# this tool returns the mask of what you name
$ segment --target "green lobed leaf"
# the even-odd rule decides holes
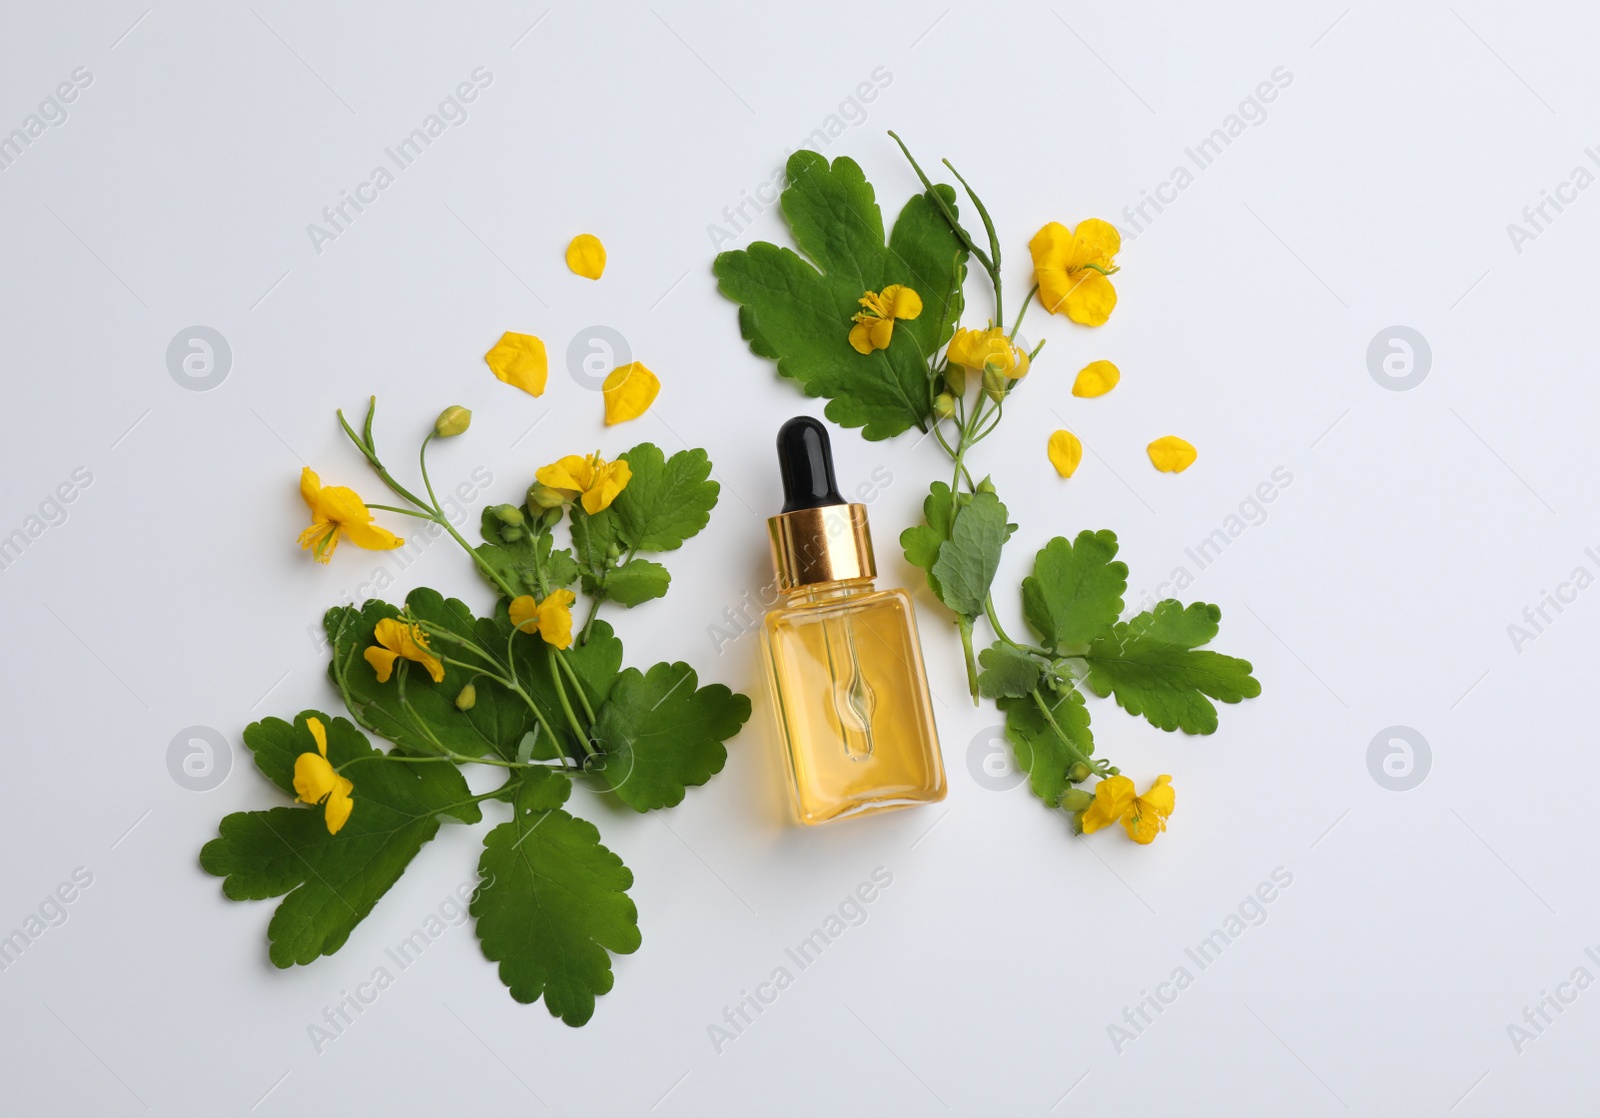
[[[1021,583],[1025,618],[1047,648],[1080,648],[1108,632],[1122,614],[1128,569],[1124,563],[1115,560],[1118,546],[1114,533],[1104,530],[1097,532],[1081,531],[1073,543],[1062,537],[1053,538],[1036,556],[1033,573]]]
[[[381,684],[363,654],[374,642],[374,630],[379,619],[400,615],[395,605],[371,599],[361,607],[333,607],[324,617],[332,648],[329,676],[358,723],[410,753],[437,754],[442,749],[473,757],[491,754],[511,758],[523,733],[531,729],[532,716],[521,699],[491,679],[455,665],[446,665],[444,680],[436,685],[419,664],[398,660],[388,682]],[[469,608],[457,599],[446,599],[429,588],[418,588],[408,595],[407,606],[415,616],[443,627],[456,636],[495,646],[496,631],[492,623],[475,618]],[[476,658],[442,636],[432,637],[433,651],[464,663],[474,663]],[[475,706],[465,713],[456,709],[455,698],[469,681],[478,693]]]
[[[956,511],[948,539],[940,546],[937,559],[930,571],[937,584],[941,599],[947,607],[966,618],[974,618],[984,613],[984,604],[999,564],[1002,547],[1011,530],[1005,507],[993,493],[979,492]]]
[[[402,764],[373,759],[382,756],[349,721],[307,710],[291,724],[275,718],[252,724],[244,736],[261,769],[280,789],[291,795],[294,757],[317,749],[305,719],[319,717],[326,730],[329,761],[354,783],[352,813],[337,835],[328,834],[322,806],[308,805],[229,814],[221,822],[218,836],[203,847],[200,860],[205,871],[224,878],[223,893],[233,901],[284,896],[268,925],[269,957],[278,968],[307,963],[338,950],[439,827],[441,814],[474,824],[482,815],[458,769],[449,764]]]
[[[606,597],[625,606],[630,607],[664,596],[667,592],[670,584],[670,575],[666,568],[658,563],[637,557],[621,565],[607,574],[604,584]]]
[[[717,683],[697,689],[697,675],[687,663],[656,663],[646,674],[630,667],[620,674],[595,722],[595,741],[604,753],[604,765],[596,767],[606,782],[626,804],[641,812],[680,803],[688,786],[702,785],[722,769],[728,755],[722,743],[736,734],[752,712],[749,699]]]
[[[488,832],[478,869],[483,883],[469,903],[484,954],[499,965],[499,975],[515,1000],[528,1004],[543,997],[548,1011],[570,1026],[581,1026],[593,1016],[596,996],[610,991],[614,982],[609,953],[630,954],[640,946],[636,907],[626,893],[634,878],[618,856],[601,844],[595,826],[562,810],[571,788],[569,779],[559,772],[537,769],[526,772],[513,801],[513,818]]]
[[[977,655],[982,669],[978,677],[979,692],[987,698],[1022,697],[1029,695],[1041,680],[1041,668],[1037,660],[1026,652],[1002,641],[998,641]]]
[[[967,253],[926,195],[917,195],[903,208],[885,245],[881,212],[859,166],[845,156],[830,163],[816,152],[800,151],[791,156],[782,204],[797,245],[810,259],[762,241],[717,257],[714,267],[722,292],[740,305],[740,329],[755,354],[775,360],[780,374],[800,383],[808,395],[829,397],[826,417],[846,428],[861,427],[869,441],[891,437],[913,426],[923,428],[932,411],[927,360],[950,335],[961,309],[960,287]],[[862,356],[847,343],[851,321],[863,293],[894,283],[910,286],[923,299],[924,311],[917,319],[897,322],[890,348]],[[942,184],[935,187],[953,208],[955,191]]]
[[[942,592],[932,570],[938,558],[939,549],[949,537],[954,512],[950,486],[941,481],[932,483],[929,496],[924,501],[924,523],[905,529],[899,539],[907,561],[927,572],[930,589],[942,600]]]
[[[708,480],[712,464],[704,449],[682,450],[668,460],[657,446],[644,442],[618,456],[628,463],[632,477],[610,507],[616,518],[616,538],[627,548],[649,552],[673,551],[705,527],[720,494],[720,483]]]
[[[565,653],[565,658],[583,686],[583,693],[597,712],[608,697],[621,670],[623,644],[606,621],[597,619],[591,628],[587,642],[573,644]],[[560,671],[552,663],[548,646],[538,635],[518,633],[514,638],[515,662],[518,681],[544,711],[553,712],[553,721],[559,732],[566,729],[552,675],[552,671]],[[562,679],[572,702],[577,706],[577,700],[572,695],[572,681],[563,674]],[[510,634],[509,619],[503,622],[505,633]]]
[[[1069,786],[1068,771],[1080,757],[1086,760],[1093,755],[1094,745],[1089,713],[1083,695],[1073,688],[1060,695],[1043,688],[1037,695],[1000,698],[997,703],[1006,716],[1006,735],[1012,744],[1019,768],[1028,773],[1030,788],[1036,796],[1052,807],[1056,806],[1061,795]],[[1040,708],[1041,701],[1049,712],[1049,719]]]
[[[1215,637],[1221,612],[1216,605],[1195,602],[1187,607],[1169,598],[1093,642],[1085,658],[1089,666],[1088,685],[1101,698],[1114,693],[1117,703],[1131,714],[1144,716],[1152,725],[1167,731],[1179,729],[1191,734],[1211,734],[1218,728],[1217,711],[1210,698],[1232,704],[1261,693],[1250,662],[1199,648]]]

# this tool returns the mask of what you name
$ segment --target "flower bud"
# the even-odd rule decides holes
[[[608,562],[614,562],[621,557],[621,546],[615,542],[607,546],[606,555]]]
[[[1079,788],[1068,788],[1060,797],[1057,805],[1066,810],[1076,813],[1080,813],[1093,803],[1094,797],[1092,793]]]
[[[461,690],[454,701],[457,709],[463,712],[469,711],[475,706],[476,698],[476,692],[474,684],[468,683]]]
[[[1068,779],[1074,784],[1082,782],[1087,779],[1092,775],[1092,771],[1088,765],[1082,762],[1077,762],[1071,766],[1068,772]]]
[[[558,508],[565,503],[565,496],[558,490],[544,484],[536,482],[528,489],[527,498],[529,506],[544,509],[551,509]]]
[[[539,518],[539,525],[544,528],[552,528],[561,521],[563,510],[560,505],[543,510]]]
[[[515,543],[524,538],[525,533],[523,529],[519,527],[504,526],[500,530],[500,536],[503,542],[510,543]]]
[[[441,412],[435,422],[434,431],[438,437],[452,437],[462,434],[470,427],[471,411],[458,405],[452,405]]]
[[[998,403],[1004,398],[1009,382],[1005,376],[997,369],[987,368],[984,372],[982,378],[982,392],[992,400]]]
[[[994,494],[996,491],[990,476],[986,475],[982,480],[980,480],[976,487],[977,492]]]
[[[953,362],[946,365],[944,373],[944,383],[950,395],[958,397],[964,395],[966,388],[966,368],[961,365]]]
[[[941,392],[935,398],[932,405],[933,416],[940,421],[947,418],[954,414],[954,400],[951,394],[947,392]]]
[[[516,506],[509,504],[501,504],[492,507],[492,511],[497,520],[503,525],[509,527],[521,527],[526,521],[522,510]]]

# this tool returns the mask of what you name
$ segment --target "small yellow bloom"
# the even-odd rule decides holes
[[[1111,391],[1120,381],[1120,371],[1114,363],[1106,360],[1093,361],[1078,373],[1072,391],[1073,396],[1088,398],[1101,396]]]
[[[485,360],[497,378],[534,396],[542,395],[546,386],[548,371],[548,358],[544,342],[539,337],[507,331],[485,356]]]
[[[1094,791],[1094,801],[1083,813],[1081,822],[1084,833],[1092,833],[1119,820],[1129,837],[1140,844],[1150,844],[1157,834],[1166,829],[1166,821],[1175,808],[1175,795],[1169,775],[1160,775],[1143,796],[1136,795],[1133,781],[1121,774],[1099,781]]]
[[[388,682],[397,659],[403,658],[421,664],[436,684],[442,682],[445,673],[442,662],[430,652],[428,638],[419,626],[405,624],[394,618],[384,618],[377,623],[374,638],[378,644],[364,649],[363,657],[373,668],[380,683]]]
[[[1003,329],[999,327],[992,327],[985,330],[957,329],[948,346],[947,357],[950,362],[978,372],[995,372],[1009,379],[1019,379],[1028,373],[1029,361],[1028,354],[1011,343]]]
[[[509,607],[510,620],[517,629],[525,633],[539,635],[548,643],[559,649],[566,649],[572,644],[572,619],[570,608],[576,597],[570,590],[557,589],[541,601],[536,601],[532,596],[524,595],[513,599]]]
[[[337,834],[348,819],[353,809],[352,782],[338,774],[327,759],[327,744],[325,728],[318,718],[307,718],[307,725],[317,747],[318,753],[303,752],[295,760],[293,783],[299,802],[325,805],[325,823],[330,834]]]
[[[1083,450],[1081,442],[1074,434],[1062,428],[1054,432],[1048,440],[1047,453],[1051,463],[1062,478],[1071,478],[1081,461]]]
[[[602,386],[606,425],[611,425],[640,417],[650,406],[659,392],[660,383],[655,374],[640,362],[633,362],[613,369],[606,377]]]
[[[601,241],[593,235],[585,233],[575,236],[567,247],[565,257],[567,265],[573,273],[591,280],[599,280],[606,266],[606,251]]]
[[[1107,321],[1116,303],[1116,292],[1105,272],[1115,271],[1114,257],[1120,250],[1120,236],[1114,226],[1097,219],[1087,219],[1072,230],[1057,222],[1046,223],[1029,243],[1042,305],[1051,313],[1064,313],[1074,322],[1097,327]]]
[[[1170,435],[1159,438],[1148,445],[1147,452],[1152,464],[1160,471],[1178,473],[1183,472],[1197,460],[1197,452],[1194,446],[1179,437]]]
[[[854,316],[854,324],[849,335],[850,344],[860,354],[869,354],[876,350],[886,349],[890,344],[894,322],[898,320],[912,320],[920,315],[923,305],[918,293],[906,286],[895,284],[886,287],[880,292],[866,291],[858,302],[863,309]]]
[[[371,550],[387,550],[401,547],[404,541],[387,530],[374,524],[372,515],[358,495],[348,488],[335,486],[323,487],[316,472],[303,467],[299,491],[312,513],[314,523],[299,536],[301,549],[313,549],[315,561],[329,563],[341,534],[359,547]]]
[[[607,462],[597,453],[588,456],[569,455],[536,471],[536,481],[560,493],[567,502],[580,498],[585,512],[593,515],[610,506],[632,477],[627,461]]]

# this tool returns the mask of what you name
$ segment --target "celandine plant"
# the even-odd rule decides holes
[[[996,430],[1043,344],[1026,353],[1015,343],[1025,314],[1034,302],[1085,326],[1101,326],[1114,309],[1118,232],[1104,221],[1084,220],[1074,230],[1051,221],[1029,243],[1036,280],[1007,330],[1001,273],[1001,241],[981,200],[946,160],[970,199],[985,229],[987,250],[959,223],[954,188],[934,184],[900,144],[926,190],[907,201],[886,238],[873,188],[855,161],[801,150],[790,157],[781,205],[799,252],[762,242],[717,256],[715,268],[722,292],[740,305],[739,324],[750,348],[813,396],[826,397],[826,417],[877,441],[911,430],[932,431],[953,464],[949,479],[932,482],[922,522],[899,538],[908,561],[925,571],[932,593],[954,614],[973,698],[988,696],[1004,711],[1008,738],[1036,796],[1071,813],[1075,829],[1091,832],[1119,821],[1135,842],[1150,843],[1176,805],[1169,775],[1160,775],[1144,793],[1095,750],[1085,689],[1164,730],[1210,735],[1219,725],[1213,699],[1233,703],[1260,693],[1249,662],[1202,648],[1218,633],[1219,607],[1168,600],[1123,621],[1127,573],[1110,530],[1049,539],[1020,588],[1029,640],[1012,639],[996,615],[991,590],[1004,544],[1017,529],[988,478],[973,480],[970,452]],[[994,314],[983,327],[960,328],[968,261],[977,260],[992,288]],[[1181,470],[1194,460],[1193,447],[1171,436],[1152,443],[1148,452],[1159,469]],[[1058,430],[1049,442],[1049,458],[1064,478],[1073,472],[1083,449],[1071,433]],[[1116,367],[1097,361],[1080,374],[1076,394],[1099,395],[1116,382]],[[985,620],[994,639],[974,656],[975,626]],[[1077,786],[1096,777],[1093,793]]]
[[[283,968],[335,952],[444,823],[478,824],[487,805],[504,818],[486,833],[470,910],[484,951],[518,1002],[538,1000],[569,1025],[583,1025],[613,983],[610,953],[631,954],[641,943],[629,872],[591,824],[564,809],[576,780],[641,812],[672,806],[723,769],[728,741],[750,716],[750,700],[718,684],[701,687],[689,664],[661,662],[644,671],[623,667],[623,643],[596,611],[607,600],[631,607],[666,594],[671,579],[664,566],[640,555],[674,551],[705,526],[720,492],[703,449],[666,456],[653,444],[641,443],[614,460],[571,454],[539,470],[524,502],[485,508],[475,548],[448,522],[427,475],[428,444],[466,432],[471,413],[456,406],[442,412],[418,454],[422,496],[400,483],[380,459],[372,434],[375,401],[359,434],[339,415],[343,429],[403,506],[368,505],[347,488],[326,486],[307,468],[300,489],[314,519],[300,543],[325,563],[342,538],[369,550],[399,547],[401,539],[373,522],[371,508],[433,522],[452,535],[499,599],[488,617],[431,589],[417,588],[401,607],[382,601],[331,608],[324,617],[331,648],[329,675],[351,719],[307,709],[289,721],[270,717],[247,727],[243,737],[262,773],[297,805],[230,814],[200,855],[203,868],[224,878],[224,894],[234,900],[283,897],[268,927],[270,959]],[[473,793],[463,774],[468,765],[486,768],[504,777],[490,792]],[[575,585],[589,600],[586,619],[574,633]],[[555,528],[566,521],[571,546],[556,547]],[[392,744],[375,749],[363,729]]]

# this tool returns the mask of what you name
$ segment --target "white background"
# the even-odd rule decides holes
[[[1567,180],[1599,137],[1593,11],[1482,4],[964,5],[665,6],[140,4],[20,7],[0,15],[0,131],[9,132],[78,66],[94,75],[69,111],[0,175],[3,533],[19,527],[79,467],[93,480],[0,579],[7,789],[0,827],[0,932],[19,925],[78,866],[94,882],[0,978],[0,1093],[6,1114],[185,1115],[327,1113],[791,1114],[1527,1114],[1592,1101],[1600,992],[1585,992],[1518,1054],[1507,1028],[1600,946],[1591,682],[1600,590],[1588,590],[1519,649],[1506,627],[1594,558],[1594,252],[1600,189],[1583,192],[1517,253],[1505,227]],[[1050,340],[1000,434],[977,453],[1020,525],[996,588],[1003,615],[1020,627],[1014,587],[1048,536],[1107,526],[1119,532],[1135,601],[1184,565],[1225,616],[1217,648],[1252,660],[1265,690],[1206,740],[1163,734],[1091,699],[1100,747],[1143,783],[1171,772],[1179,803],[1167,835],[1141,849],[1113,830],[1079,841],[988,756],[995,711],[967,706],[955,631],[922,588],[922,627],[951,787],[945,804],[812,830],[789,824],[753,636],[716,648],[707,630],[768,578],[763,520],[780,502],[770,438],[783,418],[816,406],[747,351],[709,270],[716,224],[880,67],[893,80],[824,151],[860,161],[892,216],[915,183],[884,131],[895,127],[930,165],[947,155],[985,195],[1003,234],[1013,302],[1029,283],[1025,241],[1043,222],[1122,217],[1279,66],[1293,82],[1122,254],[1115,316],[1097,332],[1035,317],[1025,332]],[[372,495],[374,483],[332,419],[378,393],[381,443],[398,462],[444,404],[473,408],[473,430],[435,454],[437,480],[494,475],[480,501],[516,500],[537,466],[565,452],[706,446],[724,490],[709,529],[670,559],[671,595],[615,620],[634,664],[683,657],[757,706],[721,775],[674,811],[639,817],[578,791],[573,800],[633,870],[644,942],[581,1031],[510,999],[466,926],[452,929],[319,1055],[307,1030],[474,871],[482,828],[446,827],[336,956],[280,972],[265,957],[270,903],[229,903],[196,859],[223,813],[281,803],[238,739],[253,718],[337,707],[311,634],[322,610],[395,564],[348,546],[324,569],[299,552],[301,463]],[[918,586],[893,543],[944,464],[934,445],[834,436],[846,485],[883,468],[894,478],[870,507],[886,583]],[[305,230],[480,65],[494,80],[454,126],[335,241],[315,252]],[[707,1030],[880,865],[894,880],[853,927],[719,1055]],[[596,323],[618,329],[664,384],[649,415],[605,430],[600,398],[566,373],[566,345]],[[541,335],[553,355],[549,391],[537,400],[494,381],[480,357],[507,328]],[[233,770],[212,792],[187,791],[168,774],[169,741],[195,724],[224,735]],[[168,375],[168,343],[197,323],[224,334],[234,356],[219,387],[193,392]],[[1369,374],[1368,343],[1396,323],[1421,332],[1433,357],[1420,386],[1393,392]],[[1280,866],[1293,884],[1203,973],[1185,956]],[[1393,792],[1369,768],[1369,742],[1397,724],[1430,744],[1421,785]],[[1204,572],[1186,555],[1281,467],[1293,480]],[[489,597],[448,543],[438,543],[386,595],[423,581],[486,608]],[[1107,1028],[1182,965],[1195,981],[1120,1053]],[[579,230],[602,236],[611,264],[598,285],[567,273],[561,248]],[[1097,401],[1069,396],[1075,369],[1100,357],[1121,365],[1123,385]],[[1156,474],[1143,447],[1172,432],[1200,448],[1187,474]],[[1070,482],[1049,470],[1044,440],[1067,425],[1089,449]],[[771,209],[733,241],[786,237]]]

